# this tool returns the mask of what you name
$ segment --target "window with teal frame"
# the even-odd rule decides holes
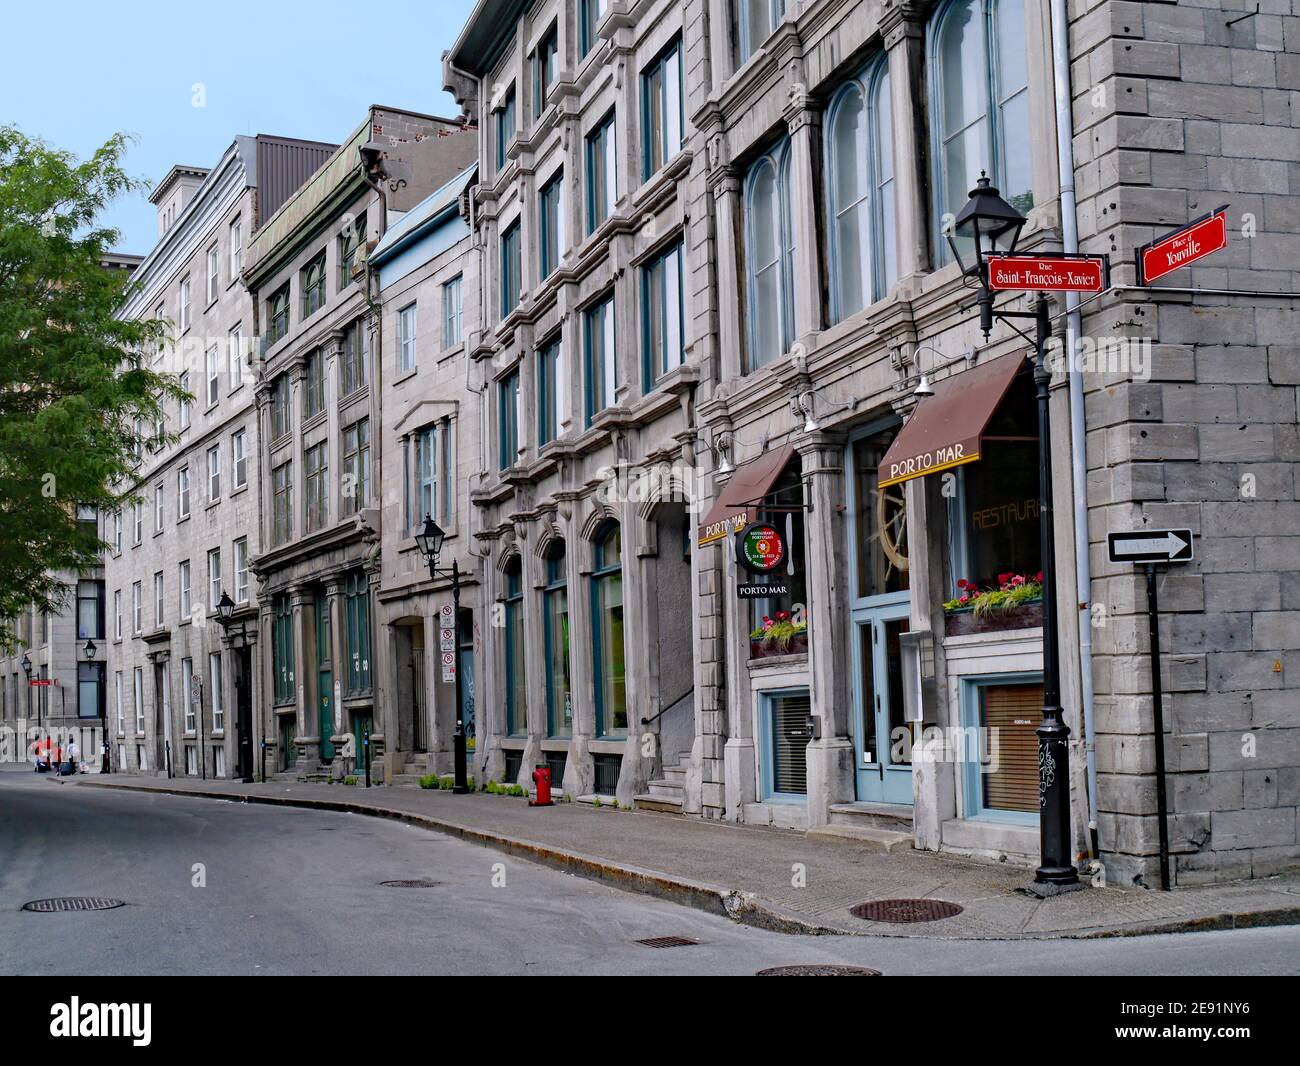
[[[369,581],[365,572],[354,572],[346,577],[344,591],[344,611],[345,615],[347,668],[346,677],[346,695],[351,696],[365,695],[371,692],[371,646]]]
[[[1035,731],[1041,722],[1043,694],[1041,672],[1020,672],[960,678],[960,709],[962,729],[950,755],[962,766],[963,811],[965,818],[1032,826],[1039,823],[1038,737]]]
[[[790,204],[790,151],[788,139],[784,139],[752,163],[744,187],[745,249],[748,301],[748,372],[764,366],[791,349],[794,338],[794,285],[793,266],[795,246]]]
[[[683,142],[684,114],[681,76],[680,39],[675,39],[642,73],[643,180],[648,180],[681,150]]]
[[[583,312],[583,335],[586,408],[586,424],[590,426],[596,415],[616,402],[617,383],[614,308],[613,296],[611,295]]]
[[[828,209],[827,223],[831,321],[839,322],[885,296],[897,273],[890,89],[887,59],[883,52],[833,94],[827,113],[825,140]]]
[[[587,234],[591,233],[608,218],[617,199],[617,168],[615,150],[615,112],[613,108],[586,138],[586,208]]]
[[[507,149],[516,132],[516,95],[513,83],[506,93],[500,106],[493,111],[495,138],[495,165],[498,172],[505,168],[507,161]]]
[[[524,614],[522,570],[520,558],[516,556],[507,564],[504,574],[504,620],[506,733],[512,736],[526,735],[528,730],[526,712],[526,663],[524,651]]]
[[[596,730],[598,737],[622,737],[628,735],[629,721],[626,699],[623,593],[621,564],[621,533],[618,523],[611,521],[601,527],[593,543],[593,570],[590,578]]]
[[[596,28],[608,5],[608,0],[579,0],[579,36],[580,58],[586,56],[596,44],[598,39]]]
[[[645,391],[650,392],[660,378],[682,364],[684,357],[684,328],[682,246],[679,241],[657,255],[643,266],[641,272],[643,372]]]
[[[760,48],[772,34],[784,15],[784,0],[737,0],[737,14],[739,46],[739,61],[742,65]]]
[[[987,172],[1005,200],[1025,215],[1033,205],[1024,0],[947,0],[931,19],[926,70],[931,73],[931,125],[935,142],[932,150],[936,257],[940,264],[952,260],[943,226],[945,215],[955,215],[965,203],[981,172]]]
[[[546,674],[547,734],[555,738],[571,736],[573,723],[570,634],[565,546],[562,541],[555,541],[547,552],[545,565],[546,583],[542,591]]]
[[[560,398],[559,394],[560,378],[558,365],[560,356],[560,338],[558,335],[537,349],[536,371],[538,394],[537,416],[538,446],[542,446],[557,438],[560,419]]]
[[[505,318],[512,312],[519,302],[521,282],[520,267],[520,228],[518,219],[502,233],[500,240],[501,274],[500,280],[501,318]]]
[[[563,249],[563,170],[559,169],[540,190],[538,203],[539,239],[539,279],[545,279],[558,267]]]
[[[520,377],[517,368],[498,381],[498,434],[499,444],[498,469],[505,470],[512,466],[518,460],[519,438],[518,428],[519,420],[519,391]]]

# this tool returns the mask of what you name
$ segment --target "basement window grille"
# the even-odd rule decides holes
[[[622,758],[618,755],[604,755],[598,754],[594,755],[595,791],[596,795],[612,795],[616,794]]]

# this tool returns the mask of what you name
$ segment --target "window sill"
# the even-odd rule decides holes
[[[407,370],[401,371],[393,380],[391,384],[395,387],[404,383],[414,377],[418,372],[418,365]]]
[[[184,522],[188,522],[191,517],[191,512],[187,512],[184,514],[178,516],[177,521],[177,526]]]
[[[240,495],[247,491],[247,481],[244,484],[232,489],[229,494],[229,497]]]

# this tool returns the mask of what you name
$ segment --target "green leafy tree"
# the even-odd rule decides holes
[[[121,168],[126,139],[116,135],[83,162],[9,126],[0,126],[0,645],[13,644],[16,619],[29,604],[55,613],[69,596],[68,576],[97,564],[104,546],[95,525],[78,519],[79,507],[105,514],[134,499],[140,450],[150,444],[164,397],[185,395],[175,379],[150,367],[166,332],[163,322],[122,320],[116,316],[131,283],[127,271],[105,268],[105,256],[120,238],[118,232],[101,224],[101,216],[111,201],[144,187]]]

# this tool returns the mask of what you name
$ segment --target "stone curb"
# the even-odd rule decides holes
[[[808,935],[841,935],[954,940],[1020,940],[1097,939],[1225,930],[1300,924],[1300,905],[1239,913],[1231,912],[1129,926],[987,936],[944,936],[936,932],[914,933],[857,930],[817,923],[791,910],[763,901],[753,893],[612,861],[398,809],[317,798],[195,791],[168,786],[76,781],[82,787],[304,808],[386,818],[455,837],[574,875],[719,915],[749,926],[787,934]]]

